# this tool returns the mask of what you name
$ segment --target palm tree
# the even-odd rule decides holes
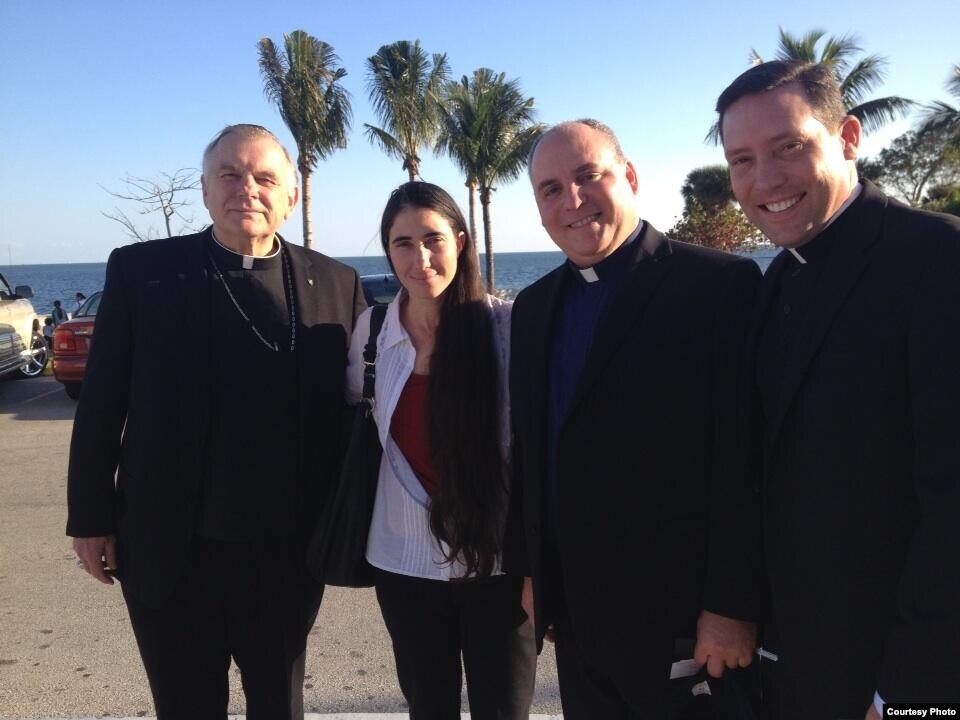
[[[378,144],[388,156],[401,160],[411,182],[419,176],[420,163],[419,148],[434,144],[438,121],[439,94],[449,74],[449,66],[445,54],[434,54],[428,57],[417,40],[412,43],[408,41],[400,41],[380,47],[376,54],[367,59],[367,76],[368,92],[373,108],[383,127],[365,124],[365,133],[372,143]]]
[[[468,211],[471,236],[478,239],[476,224],[476,205],[477,183],[476,170],[480,138],[485,118],[486,92],[489,76],[481,70],[475,71],[472,82],[466,75],[459,81],[450,81],[444,89],[440,112],[440,120],[435,150],[438,154],[445,153],[460,169],[466,177],[465,185],[468,189]]]
[[[944,128],[947,134],[953,137],[955,142],[960,142],[960,65],[955,65],[945,86],[948,92],[958,100],[958,105],[955,107],[944,101],[936,101],[926,106],[926,112],[922,130],[937,129]]]
[[[684,197],[686,209],[689,211],[695,203],[710,212],[717,212],[733,203],[734,199],[728,170],[725,165],[712,165],[693,169],[686,177],[681,189],[681,193]]]
[[[319,160],[328,158],[335,150],[346,147],[352,112],[349,94],[339,83],[346,74],[332,46],[311,36],[301,29],[284,35],[284,50],[283,55],[269,38],[263,38],[258,42],[260,68],[266,97],[275,103],[297,146],[297,166],[301,176],[302,189],[303,245],[309,249],[312,245],[312,234],[310,218],[310,177]]]
[[[854,35],[827,37],[818,53],[817,47],[826,34],[824,30],[813,30],[797,38],[780,27],[780,36],[776,59],[785,61],[800,60],[824,64],[832,69],[840,86],[841,95],[846,111],[860,120],[865,133],[870,133],[883,127],[890,122],[906,115],[914,105],[913,101],[897,96],[867,99],[872,90],[882,83],[888,61],[884,57],[873,54],[867,55],[854,62],[855,56],[863,51]],[[715,123],[707,135],[707,140],[716,143],[719,139],[719,126]],[[762,63],[764,58],[753,48],[750,57],[754,65]]]
[[[543,130],[543,126],[535,122],[534,100],[523,96],[518,81],[506,79],[505,73],[496,74],[488,68],[479,68],[472,77],[463,76],[460,81],[447,83],[441,114],[442,121],[436,146],[437,152],[445,152],[465,174],[469,195],[471,233],[476,234],[474,191],[479,191],[484,230],[487,288],[492,294],[495,284],[492,227],[490,216],[490,201],[498,183],[514,180],[524,172],[531,147]]]

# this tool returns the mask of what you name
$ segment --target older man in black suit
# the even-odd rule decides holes
[[[233,125],[218,134],[203,153],[202,189],[214,225],[202,233],[122,247],[111,254],[72,439],[68,485],[68,532],[84,569],[104,584],[119,578],[160,718],[223,718],[227,712],[229,660],[237,662],[247,700],[247,718],[302,718],[303,656],[307,633],[319,606],[323,588],[307,578],[304,562],[305,539],[336,467],[347,345],[354,320],[364,305],[357,273],[339,263],[284,241],[276,232],[298,202],[296,175],[290,156],[271,132],[256,125]]]
[[[754,513],[756,498],[745,469],[739,425],[741,356],[760,273],[753,261],[669,240],[639,217],[636,207],[638,176],[610,129],[595,120],[577,120],[547,130],[532,152],[530,174],[543,225],[568,261],[520,293],[514,305],[510,388],[515,440],[509,543],[504,556],[508,571],[533,576],[525,589],[525,609],[534,616],[539,642],[552,625],[565,718],[662,718],[709,687],[705,677],[751,663],[758,606],[759,537]],[[701,677],[671,684],[671,675],[690,675],[706,664]]]
[[[734,192],[745,213],[773,243],[783,248],[764,277],[748,353],[756,364],[749,377],[755,404],[767,560],[773,601],[773,641],[778,649],[779,717],[793,719],[880,718],[883,702],[960,702],[960,375],[960,219],[907,208],[856,176],[861,123],[845,112],[832,70],[804,62],[768,62],[742,73],[719,97],[717,109]]]

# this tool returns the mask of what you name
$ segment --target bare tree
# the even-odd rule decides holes
[[[166,237],[198,229],[193,226],[194,215],[185,216],[181,210],[192,205],[193,201],[183,195],[200,187],[199,171],[195,168],[182,168],[171,174],[162,171],[158,177],[143,177],[127,175],[122,181],[125,187],[124,191],[118,192],[99,185],[107,193],[117,199],[137,203],[139,207],[136,214],[147,215],[158,212],[163,215]],[[138,242],[153,239],[157,236],[152,224],[143,230],[126,212],[115,206],[113,213],[101,212],[104,216],[121,224],[130,238]],[[173,218],[179,219],[182,223],[174,233]]]

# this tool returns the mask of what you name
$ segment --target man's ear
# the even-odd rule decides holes
[[[207,203],[207,186],[205,176],[202,174],[200,179],[201,183],[202,197],[204,205],[209,209],[209,205]]]
[[[299,200],[299,186],[295,184],[292,188],[292,192],[289,197],[289,202],[287,210],[285,214],[284,220],[288,219],[293,212]]]
[[[848,115],[842,120],[839,130],[839,135],[843,145],[844,158],[847,160],[856,160],[858,156],[858,152],[862,131],[862,127],[859,119],[852,115]]]
[[[634,167],[631,161],[627,160],[626,163],[626,178],[634,194],[638,192],[639,185],[638,176]]]

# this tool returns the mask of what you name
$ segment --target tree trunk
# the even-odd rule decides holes
[[[310,173],[309,168],[305,171],[302,167],[300,170],[301,174],[302,187],[301,198],[303,239],[303,247],[309,249],[312,247],[312,230],[310,216]]]
[[[167,233],[166,237],[168,238],[173,237],[170,219],[174,213],[174,211],[167,203],[163,203],[163,211],[166,229]]]
[[[480,265],[479,258],[479,237],[477,233],[476,220],[476,183],[473,179],[464,184],[468,189],[469,229],[474,255],[473,259],[479,272]]]
[[[468,192],[469,226],[470,233],[474,243],[478,248],[478,239],[476,221],[476,182],[471,179],[466,184]]]
[[[487,187],[480,187],[480,199],[482,207],[482,216],[483,220],[486,263],[487,293],[494,294],[495,290],[495,285],[493,244],[489,209],[490,197],[493,188]]]

